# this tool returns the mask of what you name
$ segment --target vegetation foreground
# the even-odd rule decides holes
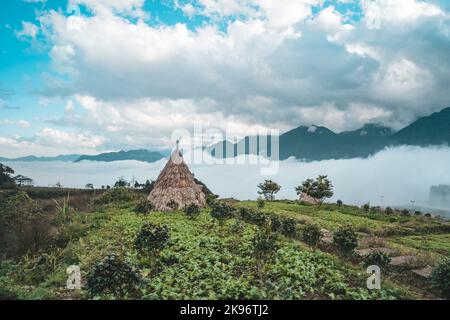
[[[155,212],[131,190],[120,188],[106,191],[89,200],[92,206],[81,211],[70,208],[70,200],[64,197],[64,202],[48,221],[51,233],[36,246],[3,250],[0,266],[0,298],[21,299],[413,299],[448,298],[449,275],[448,260],[450,253],[450,223],[437,218],[383,213],[371,208],[361,208],[339,204],[308,205],[293,201],[260,201],[210,200],[209,207],[201,210],[194,207],[167,213]],[[366,267],[372,261],[383,265],[381,290],[368,290]],[[28,197],[24,192],[19,192],[3,201],[3,218],[6,206],[20,200],[21,206],[17,211],[38,210],[34,206],[42,205]],[[80,266],[82,289],[68,289],[68,266]],[[410,271],[428,266],[439,266],[430,278],[424,278]],[[392,257],[400,255],[416,257],[411,263],[393,265],[388,263]],[[358,255],[355,250],[370,248],[390,248],[388,254],[377,252],[367,256]],[[333,234],[332,241],[326,241],[326,233]],[[9,207],[10,216],[15,211]]]

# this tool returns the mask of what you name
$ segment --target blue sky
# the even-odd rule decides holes
[[[19,156],[28,154],[93,153],[110,150],[141,148],[162,149],[170,146],[170,134],[177,129],[190,129],[195,122],[203,122],[214,128],[226,130],[237,136],[251,134],[260,129],[276,128],[282,131],[301,125],[325,125],[336,131],[358,128],[368,122],[375,122],[397,129],[420,117],[449,106],[450,68],[448,58],[450,44],[449,1],[393,0],[287,0],[283,2],[270,0],[181,0],[177,1],[111,0],[7,0],[0,3],[0,156]]]

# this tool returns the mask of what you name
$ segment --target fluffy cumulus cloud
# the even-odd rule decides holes
[[[365,0],[359,1],[277,0],[188,0],[168,1],[174,8],[190,19],[199,16],[206,22],[191,25],[180,23],[162,23],[151,11],[145,10],[143,0],[103,0],[99,1],[69,0],[69,14],[52,10],[42,11],[39,16],[40,30],[45,38],[53,67],[41,92],[45,96],[58,96],[66,99],[65,116],[48,122],[91,132],[89,138],[98,137],[90,144],[77,136],[83,147],[96,148],[103,146],[114,149],[114,143],[120,145],[163,146],[168,144],[171,130],[178,128],[191,128],[194,121],[202,121],[219,128],[231,128],[234,134],[242,136],[260,128],[274,127],[283,130],[300,125],[325,125],[337,131],[356,128],[368,122],[379,122],[397,129],[420,117],[449,106],[450,60],[450,18],[448,9],[437,1],[431,3],[420,0]],[[354,4],[359,17],[340,6]],[[32,36],[35,32],[25,24],[23,33]],[[79,6],[87,8],[89,14],[80,14]],[[58,134],[49,131],[44,134],[57,139]],[[56,141],[70,140],[74,136],[68,135]]]

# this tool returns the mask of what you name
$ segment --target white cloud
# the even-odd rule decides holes
[[[18,30],[15,31],[17,37],[22,38],[28,38],[35,39],[39,32],[39,27],[34,24],[30,22],[22,21],[22,29]]]
[[[420,18],[430,17],[445,16],[446,14],[442,9],[435,5],[424,1],[416,0],[362,0],[362,6],[366,17],[375,17],[379,18],[381,23],[398,24],[411,23]]]
[[[102,146],[105,140],[103,137],[81,133],[73,133],[65,132],[50,128],[45,128],[36,134],[41,143],[48,145],[70,147],[86,148],[90,148],[94,149]]]
[[[435,44],[448,40],[445,30],[450,30],[449,21],[437,6],[422,2],[407,0],[407,6],[421,10],[420,17],[410,20],[408,28],[383,28],[369,31],[364,22],[351,21],[337,6],[323,6],[321,1],[290,0],[285,2],[262,0],[255,1],[239,0],[227,1],[213,0],[176,2],[179,8],[188,10],[187,15],[201,14],[213,17],[210,23],[198,25],[193,29],[184,24],[166,25],[162,23],[151,24],[141,19],[127,19],[128,12],[142,9],[140,1],[102,1],[94,3],[77,0],[71,4],[87,4],[93,11],[93,15],[66,15],[53,11],[45,12],[39,19],[51,48],[49,52],[55,70],[48,78],[44,94],[72,99],[86,110],[86,115],[73,112],[53,121],[107,136],[112,135],[121,147],[131,140],[146,147],[165,144],[164,139],[174,127],[184,127],[192,121],[201,119],[231,127],[242,136],[248,133],[249,128],[276,127],[285,130],[303,124],[326,125],[337,131],[354,128],[366,121],[379,121],[397,128],[447,105],[450,98],[446,85],[450,79],[450,67],[445,46]],[[393,1],[374,1],[392,21],[404,21]],[[425,28],[419,18],[431,17]],[[312,5],[319,5],[317,15],[311,12]],[[151,129],[152,135],[144,132]]]
[[[96,15],[108,15],[116,13],[129,15],[135,17],[143,18],[147,16],[142,10],[145,0],[94,0],[96,1],[88,0],[69,0],[68,7],[72,9],[77,7],[81,5],[85,6],[93,11]]]
[[[0,125],[8,126],[15,125],[25,129],[30,127],[31,125],[28,121],[24,120],[16,120],[18,121],[13,120],[3,119],[4,120],[0,120]]]

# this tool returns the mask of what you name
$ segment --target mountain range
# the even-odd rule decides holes
[[[450,108],[446,108],[429,116],[421,118],[402,129],[396,132],[389,128],[376,124],[368,124],[357,130],[336,133],[323,126],[300,126],[279,136],[279,143],[280,159],[284,160],[290,157],[310,161],[332,159],[347,159],[360,157],[365,158],[387,147],[403,145],[423,146],[450,145]],[[83,155],[77,154],[61,155],[54,157],[45,157],[29,156],[11,159],[0,157],[0,161],[55,161],[78,162],[85,160],[107,162],[125,160],[134,160],[152,163],[170,155],[170,151],[152,151],[144,149],[102,153],[97,155]],[[260,137],[248,136],[235,144],[225,141],[203,148],[216,157],[233,157],[239,154],[266,154],[271,156],[271,146],[269,142],[267,150],[260,150],[257,146],[254,150],[250,150],[251,146],[256,146]],[[226,155],[227,150],[231,150],[231,154]]]
[[[122,151],[115,152],[101,153],[97,155],[84,155],[76,154],[64,155],[60,155],[53,157],[42,157],[30,156],[15,158],[6,158],[0,157],[0,161],[21,161],[28,162],[41,161],[45,162],[52,161],[79,162],[84,160],[89,161],[93,161],[108,162],[126,160],[134,160],[151,163],[155,162],[163,158],[168,156],[170,153],[167,151],[152,151],[144,149],[140,149],[136,150]]]
[[[365,158],[391,146],[408,145],[419,146],[446,145],[450,144],[450,108],[446,108],[429,116],[421,118],[404,128],[396,132],[389,128],[374,124],[368,124],[358,130],[336,133],[323,126],[301,126],[279,136],[279,154],[281,160],[293,157],[309,161],[332,159],[347,159],[360,157]],[[265,150],[254,147],[250,150],[250,142],[257,147],[260,137],[249,136],[234,144],[228,141],[223,141],[206,148],[213,155],[220,158],[227,157],[233,157],[239,154],[265,154],[271,157],[271,150],[270,139]]]

